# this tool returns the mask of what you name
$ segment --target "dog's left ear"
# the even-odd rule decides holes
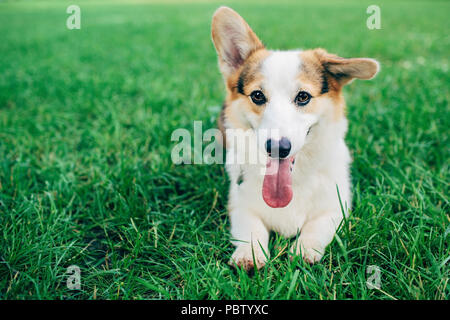
[[[342,58],[336,55],[330,54],[322,49],[316,49],[316,52],[325,70],[329,73],[342,85],[344,85],[356,78],[366,80],[373,79],[380,69],[378,61],[368,58]]]
[[[252,53],[260,49],[264,48],[264,46],[249,26],[241,16],[233,10],[227,7],[220,7],[214,14],[212,20],[212,39],[218,55],[220,70],[226,79],[233,71],[237,70]]]

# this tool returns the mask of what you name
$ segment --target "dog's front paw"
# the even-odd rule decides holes
[[[290,252],[294,255],[301,255],[304,261],[310,264],[313,264],[320,261],[323,256],[324,252],[324,248],[321,245],[314,241],[299,241],[299,243],[294,243],[294,244],[291,248]]]
[[[248,271],[254,268],[256,262],[257,269],[261,268],[267,263],[267,259],[263,252],[261,248],[257,248],[253,247],[253,252],[251,244],[242,244],[237,247],[232,256],[229,262],[230,265],[244,268],[244,270]]]

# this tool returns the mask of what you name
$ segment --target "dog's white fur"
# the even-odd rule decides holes
[[[280,130],[286,130],[282,135],[290,138],[294,148],[302,151],[296,153],[296,159],[292,173],[292,184],[294,196],[288,207],[275,209],[268,206],[264,201],[261,194],[265,166],[254,164],[230,164],[228,160],[226,167],[231,182],[229,196],[229,213],[231,221],[231,231],[233,242],[237,247],[232,257],[233,261],[240,265],[252,264],[253,259],[252,248],[258,268],[263,266],[269,253],[268,247],[269,231],[273,230],[286,237],[292,237],[300,233],[299,240],[291,247],[291,252],[302,255],[305,260],[312,263],[320,260],[326,247],[331,241],[343,217],[347,213],[351,203],[349,168],[351,158],[344,140],[348,121],[344,118],[339,122],[324,118],[313,127],[305,140],[306,132],[301,123],[317,120],[303,119],[301,115],[296,115],[289,112],[268,112],[269,121],[282,124]],[[227,158],[249,159],[248,153],[244,156],[239,153],[247,153],[249,149],[244,146],[235,146],[227,150]],[[259,144],[256,130],[251,136],[252,140],[249,144]],[[262,146],[259,150],[260,159],[267,157]],[[240,174],[244,177],[242,183],[238,184]],[[332,104],[328,102],[325,107],[332,108]],[[288,130],[297,127],[302,129],[296,130]],[[292,110],[296,107],[288,105]],[[298,132],[302,133],[297,135],[291,134]],[[341,211],[341,203],[345,210]],[[340,203],[337,190],[339,190]],[[283,57],[279,56],[282,62]]]
[[[326,96],[318,96],[315,102],[318,106],[316,113],[304,112],[291,102],[300,88],[308,90],[308,84],[299,82],[298,73],[303,62],[300,56],[300,51],[269,51],[269,55],[263,60],[260,68],[264,78],[263,87],[270,97],[262,116],[243,111],[241,99],[248,99],[244,96],[231,102],[227,113],[250,123],[250,144],[256,145],[262,164],[233,164],[229,159],[249,159],[249,147],[229,144],[227,148],[227,163],[226,168],[231,182],[228,206],[231,223],[232,242],[237,246],[230,261],[249,270],[255,261],[258,269],[265,264],[269,255],[268,241],[270,230],[275,231],[286,237],[300,236],[290,249],[293,254],[301,254],[305,261],[313,263],[321,259],[327,246],[332,240],[344,216],[348,214],[351,203],[351,191],[349,167],[351,158],[344,140],[347,128],[347,121],[345,116],[337,120],[332,116],[333,100]],[[296,156],[292,174],[293,199],[286,207],[273,209],[264,202],[261,192],[264,176],[266,154],[264,144],[268,137],[268,131],[271,138],[287,137],[291,141],[292,147],[289,156]],[[230,8],[220,8],[215,15],[217,26],[226,19],[228,33],[233,32],[232,37],[237,38],[240,51],[245,53],[245,35],[239,38],[239,32],[233,29],[234,25],[243,23]],[[232,72],[232,64],[228,63],[224,49],[215,38],[216,49],[218,49],[220,66],[225,78]],[[224,119],[224,128],[234,128],[228,119]],[[240,177],[244,177],[242,183],[238,183]],[[222,38],[231,37],[222,34]]]

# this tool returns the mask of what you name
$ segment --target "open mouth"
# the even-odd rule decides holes
[[[292,187],[292,169],[294,162],[294,156],[282,159],[269,157],[266,167],[266,172],[263,183],[262,192],[263,198],[267,205],[273,208],[279,208],[286,207],[291,201],[293,196]]]

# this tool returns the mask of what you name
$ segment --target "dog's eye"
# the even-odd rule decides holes
[[[253,103],[258,104],[256,105],[261,105],[265,103],[266,103],[266,98],[262,92],[263,91],[257,90],[255,91],[253,91],[250,95],[251,100],[252,98]]]
[[[295,99],[295,103],[299,106],[303,106],[309,103],[311,96],[308,92],[304,91],[300,91],[296,97]]]

